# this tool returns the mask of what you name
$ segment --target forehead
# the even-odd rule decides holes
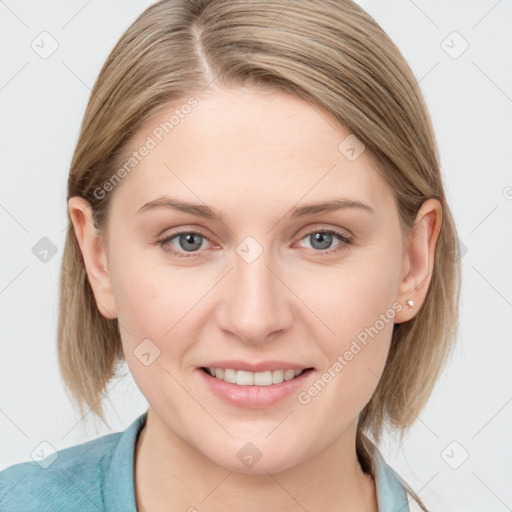
[[[374,161],[365,150],[357,159],[347,158],[346,146],[358,141],[327,112],[295,96],[281,92],[247,88],[216,90],[194,97],[195,103],[187,102],[186,98],[169,106],[139,129],[128,145],[126,163],[131,155],[133,167],[125,166],[128,172],[114,192],[113,206],[135,212],[142,204],[166,193],[196,202],[200,200],[222,211],[231,207],[239,210],[241,206],[259,214],[279,207],[288,208],[302,200],[313,201],[335,196],[362,199],[384,207],[392,196],[385,183],[376,171]],[[184,108],[188,103],[195,106]]]

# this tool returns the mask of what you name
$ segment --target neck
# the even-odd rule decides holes
[[[212,512],[220,512],[230,508],[247,512],[258,512],[262,510],[285,512],[302,509],[312,512],[328,510],[339,512],[378,512],[374,479],[361,469],[355,448],[355,424],[345,431],[331,446],[298,465],[276,473],[257,474],[235,473],[215,464],[169,430],[149,407],[146,423],[139,436],[135,452],[135,487],[137,512],[169,512],[207,509]]]

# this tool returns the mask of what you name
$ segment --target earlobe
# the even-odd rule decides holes
[[[414,317],[421,308],[428,291],[434,266],[434,260],[435,250],[441,228],[442,218],[442,205],[437,199],[430,198],[424,202],[418,212],[415,223],[411,229],[402,267],[402,279],[399,287],[397,300],[404,306],[395,316],[395,323],[405,322]]]
[[[81,197],[76,196],[70,198],[68,202],[68,209],[74,228],[75,235],[81,251],[84,261],[88,278],[94,293],[98,309],[105,318],[112,319],[117,318],[117,311],[114,299],[110,276],[106,269],[107,265],[107,259],[101,238],[94,225],[92,211],[92,209],[88,201]]]

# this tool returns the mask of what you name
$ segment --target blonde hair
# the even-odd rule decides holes
[[[94,193],[116,170],[126,145],[137,129],[172,103],[204,90],[214,79],[224,87],[257,86],[291,93],[331,113],[339,122],[365,144],[395,196],[404,234],[410,229],[423,202],[430,197],[441,201],[443,216],[429,289],[423,306],[412,320],[394,326],[388,360],[376,390],[359,417],[358,434],[371,433],[378,443],[385,424],[404,432],[414,421],[430,395],[435,382],[448,357],[457,332],[460,270],[456,229],[443,189],[438,152],[432,124],[417,81],[399,50],[372,17],[351,0],[163,0],[148,7],[125,32],[108,57],[96,81],[85,112],[71,166],[68,183],[68,197],[81,196],[90,202],[99,233],[105,234],[112,192],[100,198]],[[123,360],[118,322],[101,316],[96,304],[71,221],[69,222],[61,270],[58,334],[58,356],[63,379],[83,413],[86,407],[104,420],[99,397],[116,371],[116,363]]]

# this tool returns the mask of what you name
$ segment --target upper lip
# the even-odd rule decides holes
[[[274,360],[255,362],[251,362],[232,360],[223,360],[221,361],[211,361],[201,366],[206,367],[238,370],[247,371],[254,373],[266,371],[294,369],[292,370],[304,370],[313,367],[290,362]]]

